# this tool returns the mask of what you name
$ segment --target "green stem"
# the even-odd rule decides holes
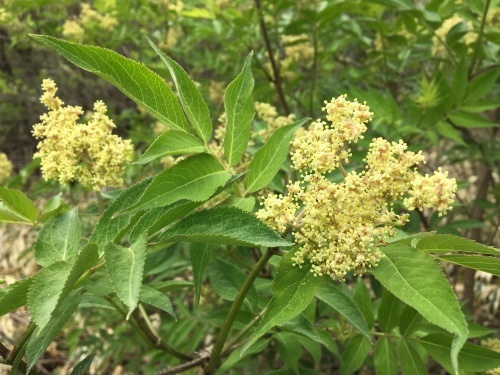
[[[233,345],[235,345],[240,338],[262,317],[266,309],[264,309],[256,316],[244,327],[233,337],[227,343],[224,347],[222,352],[222,356],[226,355]]]
[[[314,111],[313,111],[315,99],[317,77],[318,67],[318,35],[317,26],[318,25],[314,24],[313,41],[314,54],[313,61],[313,68],[311,84],[311,90],[309,108],[309,113],[311,117],[314,117]]]
[[[12,364],[12,371],[14,372],[15,368],[22,362],[22,358],[24,354],[27,342],[36,328],[36,324],[32,321],[31,321],[28,326],[26,330],[18,341],[16,345],[7,357],[6,360],[7,363]]]
[[[469,70],[469,76],[470,78],[473,74],[475,65],[476,65],[477,60],[479,53],[484,32],[485,22],[486,24],[486,18],[491,2],[491,0],[487,0],[485,4],[482,16],[479,32],[475,47],[474,52]]]
[[[211,354],[210,359],[205,369],[205,374],[213,374],[217,366],[227,337],[230,331],[237,314],[251,286],[258,275],[270,259],[274,254],[274,248],[269,248],[254,266],[237,295],[230,308]]]

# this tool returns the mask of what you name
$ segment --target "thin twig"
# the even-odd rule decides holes
[[[469,70],[469,76],[470,78],[473,74],[475,65],[476,65],[477,60],[484,32],[485,22],[486,24],[486,18],[491,2],[491,0],[487,0],[485,4],[483,12],[479,31],[478,36],[475,47],[474,52]]]

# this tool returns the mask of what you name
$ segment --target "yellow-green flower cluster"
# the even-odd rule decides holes
[[[367,130],[365,123],[371,120],[372,113],[369,111],[369,107],[356,101],[352,102],[346,100],[346,95],[342,95],[337,98],[325,103],[327,105],[322,109],[327,112],[327,119],[331,124],[318,120],[310,125],[309,131],[300,133],[292,142],[295,151],[292,156],[292,160],[296,169],[304,172],[313,171],[316,173],[325,173],[330,172],[339,167],[339,164],[342,160],[347,162],[350,155],[350,149],[344,149],[345,143],[357,142],[359,138],[363,138],[363,133]]]
[[[445,56],[447,53],[446,49],[443,43],[446,43],[446,37],[450,30],[455,26],[463,21],[463,19],[457,15],[453,15],[453,16],[445,20],[441,26],[435,31],[435,34],[432,39],[433,45],[432,54],[438,56]],[[464,35],[463,39],[465,44],[469,46],[477,40],[478,35],[473,30],[473,26],[471,22],[467,22],[468,32]]]
[[[11,162],[8,158],[6,154],[2,152],[0,152],[0,181],[4,180],[10,176],[12,172],[13,167]]]
[[[365,123],[371,119],[372,114],[366,104],[347,101],[345,94],[331,101],[323,108],[327,113],[328,123],[318,120],[310,125],[308,130],[299,134],[292,142],[294,149],[292,159],[295,169],[303,172],[302,180],[288,183],[286,196],[270,194],[264,202],[265,208],[258,212],[258,217],[280,233],[290,228],[299,247],[293,260],[299,266],[307,260],[311,262],[313,272],[318,275],[326,274],[341,281],[349,271],[359,274],[376,265],[382,255],[375,247],[385,244],[387,238],[395,235],[395,226],[404,225],[408,219],[408,214],[399,215],[392,210],[392,203],[401,199],[408,209],[432,207],[443,213],[447,211],[454,200],[456,180],[447,178],[447,173],[440,169],[433,176],[417,174],[416,165],[426,162],[421,152],[415,153],[407,150],[407,146],[403,141],[391,142],[377,137],[371,142],[365,161],[367,165],[363,171],[346,173],[342,165],[350,155],[350,150],[345,148],[346,144],[358,141],[366,130]],[[338,184],[331,181],[324,175],[338,168],[343,172],[344,180]]]
[[[133,149],[131,142],[122,140],[119,136],[111,134],[112,129],[116,127],[112,120],[106,116],[106,105],[101,101],[95,102],[93,115],[87,124],[76,123],[83,114],[82,108],[77,106],[66,106],[56,95],[57,87],[54,81],[47,79],[42,82],[43,94],[40,101],[47,107],[48,112],[40,117],[41,122],[33,126],[33,135],[40,140],[38,144],[38,152],[33,156],[41,158],[41,167],[44,180],[55,179],[62,183],[73,181],[79,181],[83,186],[97,190],[107,186],[121,186],[123,182],[122,176],[125,164],[131,160]]]
[[[259,102],[255,102],[254,105],[256,112],[257,116],[268,124],[266,129],[262,129],[252,135],[259,136],[264,142],[267,141],[274,131],[280,127],[291,124],[295,121],[295,115],[291,114],[287,116],[278,116],[277,108],[267,103]]]
[[[487,348],[497,352],[500,352],[500,339],[496,338],[488,338],[490,339],[483,340],[481,341],[481,345]],[[486,371],[486,374],[491,375],[500,375],[500,367],[499,367]]]
[[[66,20],[63,26],[62,32],[65,37],[80,42],[83,40],[85,34],[85,30],[95,29],[96,28],[100,30],[112,30],[118,23],[118,19],[111,14],[101,14],[86,3],[82,3],[79,17],[74,17]]]

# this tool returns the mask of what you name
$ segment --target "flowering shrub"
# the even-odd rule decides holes
[[[36,161],[0,186],[0,221],[25,227],[36,240],[23,254],[33,255],[34,273],[15,281],[9,276],[0,291],[0,316],[27,305],[31,321],[19,337],[0,338],[0,354],[13,372],[65,372],[100,374],[112,371],[130,373],[180,373],[195,368],[204,373],[287,373],[304,374],[374,372],[388,375],[425,373],[430,363],[448,373],[494,372],[500,365],[492,330],[477,327],[456,294],[466,303],[471,270],[500,276],[499,251],[490,245],[496,242],[495,154],[497,127],[494,121],[496,68],[494,17],[489,1],[458,5],[452,2],[308,2],[291,9],[291,2],[198,2],[157,0],[145,2],[89,1],[61,11],[54,33],[66,33],[69,39],[101,44],[121,52],[34,34],[39,51],[51,48],[72,63],[117,87],[135,104],[118,97],[109,102],[105,90],[85,90],[75,99],[62,78],[68,69],[53,69],[48,59],[39,78],[55,76],[66,101],[82,106],[64,105],[52,80],[44,80],[41,100],[47,111],[33,129],[42,176],[68,186],[37,182],[37,189],[27,191],[27,175],[38,166]],[[62,347],[69,352],[63,369],[51,368],[49,356]],[[111,133],[115,126],[126,129],[135,146]],[[158,44],[145,49],[141,36],[146,30]],[[232,59],[251,49],[255,50],[240,66]],[[334,96],[319,119],[321,98]],[[32,202],[29,197],[54,193],[60,187],[62,193]],[[16,15],[2,13],[11,32]],[[457,165],[476,171],[465,179]],[[430,58],[435,41],[445,48]],[[25,15],[23,27],[39,28]],[[75,21],[73,35],[64,22]],[[137,56],[160,75],[135,60]],[[0,88],[18,90],[10,82]],[[254,36],[260,27],[262,41]]]

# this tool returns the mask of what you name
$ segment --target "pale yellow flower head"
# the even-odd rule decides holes
[[[0,181],[2,181],[9,177],[12,173],[13,166],[11,162],[8,158],[6,154],[2,152],[0,152]]]
[[[259,102],[255,102],[254,105],[256,112],[257,117],[263,120],[267,124],[267,128],[259,130],[259,131],[253,134],[254,137],[259,136],[263,142],[267,141],[274,132],[277,129],[283,126],[291,124],[295,121],[295,115],[291,114],[287,116],[278,116],[277,109],[273,106],[267,103]]]
[[[41,123],[35,124],[33,128],[33,135],[39,140],[38,151],[34,156],[41,158],[41,167],[44,180],[55,179],[62,183],[66,183],[70,181],[79,181],[83,186],[97,190],[107,186],[121,186],[123,182],[122,176],[125,164],[131,160],[133,150],[131,142],[110,133],[115,126],[111,119],[105,115],[107,107],[101,100],[94,103],[94,111],[89,122],[85,124],[76,123],[83,114],[82,108],[77,106],[66,106],[56,95],[57,88],[53,80],[44,80],[42,86],[44,93],[41,98],[41,102],[47,107],[48,112],[40,117]]]
[[[441,26],[435,31],[435,34],[432,39],[433,45],[432,54],[438,56],[445,56],[447,53],[446,47],[442,44],[446,42],[446,37],[449,32],[452,28],[464,20],[456,14],[451,17],[445,20]],[[473,24],[469,21],[467,22],[468,32],[463,36],[465,44],[469,46],[477,40],[478,35],[473,30]]]
[[[500,339],[496,338],[488,338],[490,339],[483,340],[481,341],[481,345],[487,348],[497,352],[500,352]],[[500,367],[499,367],[486,371],[486,374],[491,375],[500,375]]]
[[[80,22],[76,19],[69,19],[67,20],[66,20],[63,26],[63,30],[62,32],[63,36],[69,39],[79,42],[81,42],[83,39],[85,32],[84,28],[81,26]]]
[[[456,189],[456,180],[447,178],[447,173],[440,169],[432,176],[420,176],[415,166],[426,162],[421,152],[415,153],[407,150],[407,146],[403,141],[390,142],[382,138],[376,138],[371,142],[365,161],[367,165],[363,171],[346,173],[341,164],[348,159],[350,151],[345,149],[346,144],[357,142],[366,130],[365,124],[371,119],[372,114],[366,104],[347,101],[344,95],[327,103],[324,109],[330,125],[320,120],[311,124],[308,130],[297,134],[292,143],[294,148],[292,159],[295,169],[305,172],[300,181],[288,183],[288,195],[269,195],[263,203],[265,208],[256,213],[258,217],[280,233],[290,229],[299,248],[293,260],[299,266],[307,260],[312,263],[312,272],[318,275],[330,275],[333,279],[343,280],[348,271],[360,274],[377,265],[382,254],[376,248],[385,244],[386,239],[395,235],[394,227],[404,225],[408,219],[408,214],[399,215],[393,211],[392,206],[395,201],[402,200],[409,209],[428,207],[436,208],[442,214],[448,210],[453,202]],[[339,167],[345,176],[341,183],[333,183],[324,175]]]

